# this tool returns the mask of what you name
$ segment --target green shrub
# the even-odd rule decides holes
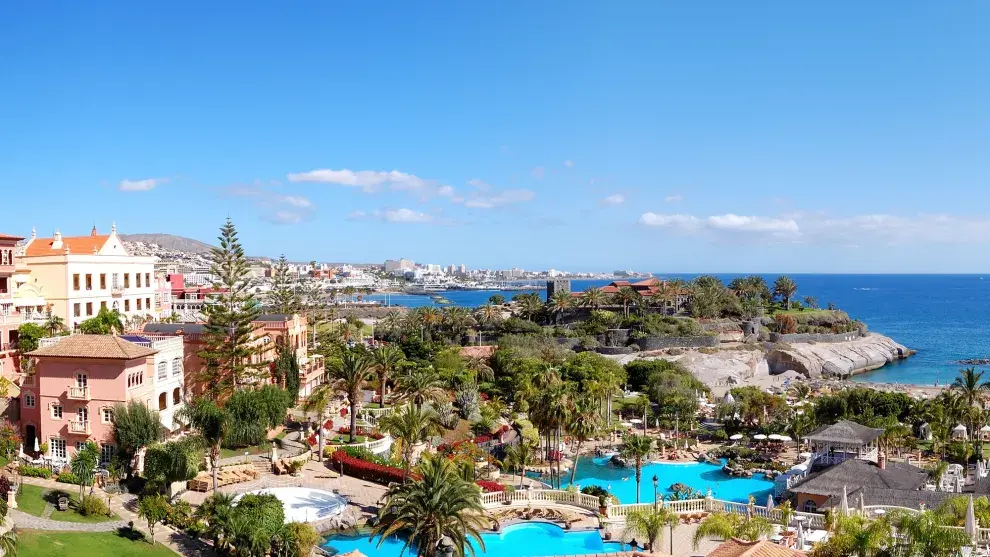
[[[56,478],[56,482],[76,485],[80,485],[83,481],[74,474],[70,472],[64,472],[58,474]]]
[[[265,532],[269,537],[275,534],[284,525],[284,509],[280,500],[272,494],[252,494],[248,493],[241,498],[236,507],[236,513],[244,516]]]
[[[50,478],[52,474],[51,470],[46,468],[27,465],[21,465],[19,468],[20,475],[26,477],[34,477],[48,479]]]
[[[180,500],[169,506],[168,512],[164,521],[165,524],[172,526],[178,529],[185,529],[189,527],[192,521],[193,510],[191,506],[187,501]]]
[[[82,498],[77,507],[78,513],[84,516],[105,516],[109,515],[109,509],[106,503],[101,497],[94,495],[87,495]]]

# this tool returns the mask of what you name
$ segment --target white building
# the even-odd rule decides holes
[[[155,257],[131,255],[120,240],[113,225],[110,235],[100,235],[94,227],[89,236],[65,237],[57,230],[52,238],[38,238],[33,230],[28,242],[19,248],[18,255],[28,268],[30,283],[43,291],[46,303],[52,305],[52,314],[62,318],[68,328],[73,328],[83,321],[96,315],[102,307],[119,310],[126,318],[158,319],[159,315],[153,302],[156,290],[155,277]]]
[[[425,267],[427,273],[432,274],[443,274],[443,269],[441,265],[437,264],[427,264]]]
[[[400,275],[415,269],[415,264],[412,260],[404,259],[400,259],[398,260],[386,260],[384,264],[385,273],[400,274]]]
[[[124,336],[123,338],[139,345],[151,348],[157,351],[154,357],[154,394],[152,398],[146,401],[147,406],[158,410],[162,425],[170,432],[174,432],[178,429],[174,423],[174,414],[183,407],[185,401],[183,360],[184,354],[183,338],[179,336],[171,336],[143,334],[132,336]]]

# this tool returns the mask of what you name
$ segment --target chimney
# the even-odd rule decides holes
[[[56,229],[51,247],[54,251],[55,250],[62,248],[62,237],[59,229]]]
[[[878,456],[878,466],[881,470],[885,470],[886,466],[886,454],[881,452]]]

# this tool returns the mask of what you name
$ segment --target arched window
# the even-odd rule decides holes
[[[157,377],[159,380],[163,380],[167,379],[168,375],[168,363],[163,361],[158,363],[157,368]]]
[[[804,512],[814,513],[817,512],[817,505],[814,501],[809,499],[805,501],[804,508]]]
[[[174,358],[171,364],[172,376],[175,377],[181,374],[182,370],[182,362],[181,358]]]
[[[159,410],[166,410],[167,408],[167,398],[166,393],[162,392],[159,396],[158,405],[159,406]]]
[[[181,403],[181,391],[178,387],[174,389],[173,394],[173,405],[176,405]]]

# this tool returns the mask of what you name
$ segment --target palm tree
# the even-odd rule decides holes
[[[663,536],[663,527],[670,527],[672,538],[673,529],[679,521],[677,514],[666,507],[660,506],[650,510],[637,510],[629,513],[626,517],[626,531],[628,535],[645,537],[648,543],[648,549],[650,553],[655,553]],[[673,555],[673,547],[671,547],[671,555]]]
[[[623,311],[624,317],[629,318],[629,306],[637,302],[640,298],[640,294],[630,287],[628,286],[624,286],[619,288],[617,292],[613,296],[613,301],[623,307]]]
[[[580,299],[580,305],[592,308],[592,310],[598,310],[607,300],[607,296],[601,288],[595,287],[591,287],[582,293]]]
[[[324,424],[328,414],[328,408],[332,401],[336,398],[337,394],[336,390],[332,384],[325,383],[315,387],[303,403],[302,408],[304,412],[317,414],[318,422],[317,435],[318,433],[318,459],[322,461],[324,453],[325,440],[324,433]]]
[[[768,519],[757,516],[748,516],[740,514],[721,512],[717,512],[707,516],[698,526],[693,537],[693,545],[696,550],[701,541],[708,538],[712,538],[725,540],[733,538],[737,538],[749,541],[755,541],[770,536],[774,531],[774,526]]]
[[[81,501],[85,490],[85,486],[92,483],[94,472],[99,463],[100,451],[99,446],[94,442],[88,440],[81,449],[77,450],[71,459],[70,466],[72,473],[79,481],[79,496]]]
[[[216,402],[205,397],[201,397],[182,407],[177,411],[173,420],[179,423],[188,425],[197,431],[207,447],[212,471],[213,489],[215,493],[218,486],[217,475],[221,451],[221,444],[228,432],[230,421],[228,414],[216,404]]]
[[[215,491],[195,510],[195,516],[206,523],[205,537],[212,539],[214,547],[219,550],[223,550],[227,548],[232,529],[232,524],[234,513],[234,501],[236,494]]]
[[[487,304],[476,310],[475,317],[479,324],[485,327],[489,327],[499,322],[502,317],[502,310],[500,306],[491,304]]]
[[[626,437],[620,449],[622,456],[626,458],[632,458],[635,462],[635,473],[637,493],[636,496],[636,503],[640,503],[640,485],[641,481],[643,460],[649,455],[652,449],[653,443],[648,437],[633,434]]]
[[[386,407],[386,383],[391,374],[399,370],[404,362],[404,353],[397,347],[393,345],[385,345],[373,350],[374,368],[380,383],[380,401],[382,408]]]
[[[574,438],[576,442],[574,462],[572,466],[570,483],[575,484],[577,464],[580,457],[582,444],[590,439],[600,430],[602,423],[601,415],[594,406],[594,400],[589,395],[577,399],[565,428],[569,435]]]
[[[449,398],[442,379],[431,366],[414,367],[399,377],[395,391],[400,401],[408,401],[420,408],[427,402],[441,402]]]
[[[535,454],[539,446],[535,446],[525,440],[521,440],[518,444],[510,446],[506,449],[503,461],[506,466],[510,468],[518,468],[520,471],[520,487],[522,487],[523,480],[525,476],[526,468],[535,462]]]
[[[827,541],[815,547],[812,553],[814,557],[850,556],[861,557],[875,557],[882,554],[884,550],[890,548],[894,542],[894,537],[890,518],[884,516],[871,521],[861,516],[838,517],[832,534]]]
[[[904,554],[926,556],[944,556],[959,555],[961,547],[972,544],[964,530],[949,527],[955,526],[950,517],[929,511],[913,514],[907,513],[899,513],[891,520],[896,524],[898,539],[907,549]]]
[[[559,324],[568,310],[572,308],[574,304],[574,298],[569,291],[555,291],[553,295],[548,299],[547,304],[551,314],[554,316],[555,322]]]
[[[442,315],[440,310],[434,307],[422,307],[415,310],[423,328],[432,335],[432,333],[437,325],[442,321]]]
[[[371,534],[373,540],[377,535],[379,547],[387,540],[402,531],[405,549],[413,549],[419,557],[434,557],[442,540],[447,539],[452,543],[455,555],[459,557],[475,553],[468,540],[473,539],[484,550],[484,541],[480,534],[485,525],[484,514],[478,487],[460,477],[455,463],[443,457],[427,454],[419,466],[420,478],[406,483],[393,485],[386,493],[384,506],[380,509],[378,522]]]
[[[46,319],[44,326],[50,333],[52,336],[56,336],[65,330],[66,328],[64,320],[60,317],[52,314]]]
[[[513,297],[513,301],[517,302],[519,306],[519,313],[525,318],[531,321],[537,316],[542,308],[543,304],[539,294],[533,293],[525,293]]]
[[[977,372],[974,366],[959,370],[959,376],[955,378],[950,388],[960,394],[964,399],[968,406],[973,406],[990,392],[990,382],[982,381],[983,371]]]
[[[412,462],[412,456],[415,445],[426,441],[435,436],[442,435],[443,429],[434,410],[408,406],[401,410],[389,416],[384,417],[379,423],[379,428],[390,434],[400,442],[400,451],[403,457],[404,469],[407,474]]]
[[[782,275],[775,280],[773,287],[773,293],[783,299],[784,303],[784,309],[790,309],[790,299],[793,297],[797,290],[796,283],[789,277],[785,275]]]
[[[350,426],[349,441],[353,443],[356,430],[356,411],[358,402],[360,402],[362,389],[370,378],[371,374],[372,360],[364,349],[350,349],[343,352],[339,361],[327,368],[327,378],[333,386],[336,391],[344,394],[349,404],[350,420]]]
[[[18,534],[16,530],[12,528],[0,536],[0,552],[6,557],[17,557],[18,551],[17,543],[18,541]]]

